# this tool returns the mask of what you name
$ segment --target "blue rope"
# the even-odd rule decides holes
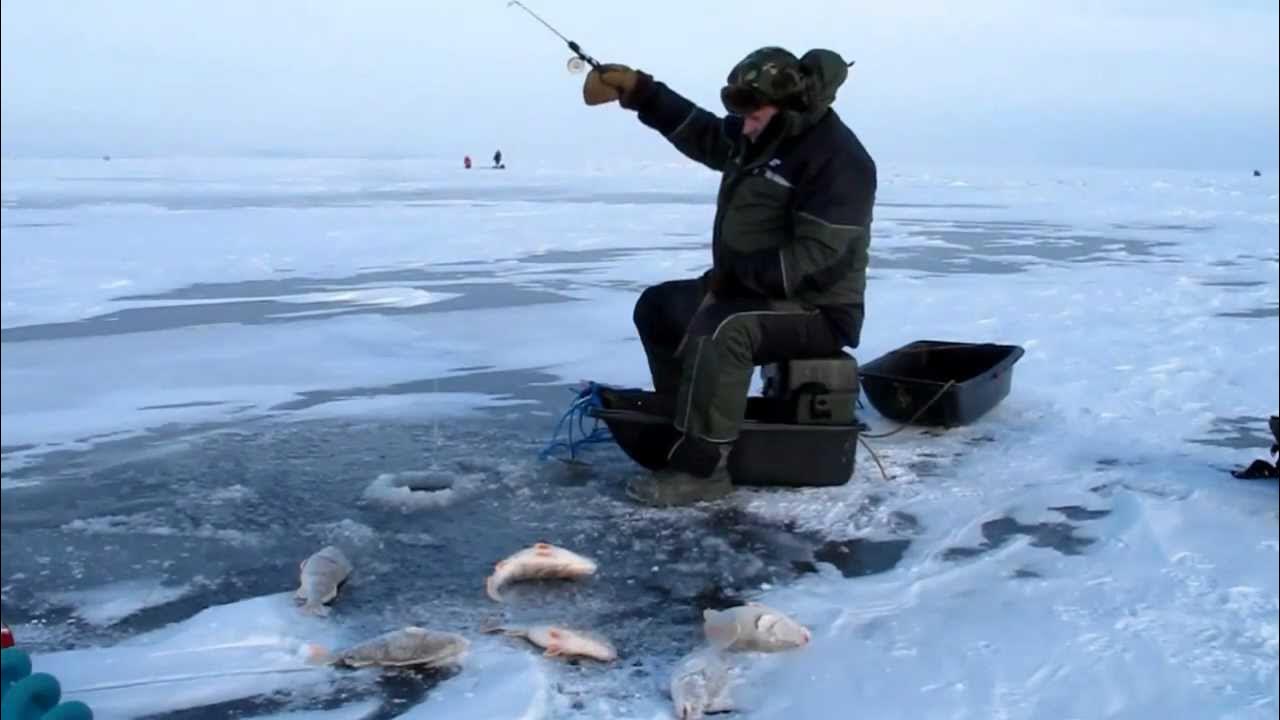
[[[579,462],[576,457],[585,446],[614,442],[606,426],[601,425],[599,418],[592,418],[592,427],[588,430],[586,424],[590,408],[604,408],[599,393],[600,388],[606,387],[590,381],[586,388],[580,391],[557,423],[550,442],[539,454],[540,459],[545,460],[558,450],[567,450],[569,454],[569,462]],[[567,440],[559,440],[562,429],[566,431]],[[574,437],[575,425],[580,437]]]

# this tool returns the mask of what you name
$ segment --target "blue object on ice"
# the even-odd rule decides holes
[[[544,460],[552,456],[557,449],[566,449],[569,453],[569,462],[576,462],[579,451],[586,446],[614,442],[607,428],[603,426],[598,418],[592,418],[593,426],[588,430],[585,423],[590,407],[602,408],[603,404],[600,395],[600,388],[607,387],[590,381],[586,388],[580,391],[558,422],[548,445],[540,452],[539,457]],[[562,428],[566,430],[567,440],[559,440]],[[578,430],[578,438],[573,437],[575,425]]]
[[[32,665],[28,653],[15,649],[4,649],[0,655],[0,699],[6,696],[11,685],[31,674]]]
[[[92,720],[94,714],[87,705],[79,701],[59,702],[61,698],[61,688],[56,678],[48,673],[31,673],[32,666],[30,658],[25,651],[10,647],[0,654],[0,715],[6,720]]]

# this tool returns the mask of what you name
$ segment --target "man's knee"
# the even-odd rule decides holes
[[[651,286],[642,291],[634,306],[633,313],[633,322],[641,337],[651,337],[662,321],[662,307],[660,286]]]
[[[737,365],[751,366],[760,335],[758,325],[754,315],[745,313],[726,318],[714,331],[710,339],[721,359]]]

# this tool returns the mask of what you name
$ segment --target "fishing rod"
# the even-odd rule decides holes
[[[518,0],[509,0],[506,7],[518,6],[547,28],[567,44],[568,48],[577,56],[569,59],[567,66],[571,72],[581,72],[584,68],[583,62],[595,69],[599,69],[602,65],[592,57],[583,52],[579,45],[565,36],[533,11]]]

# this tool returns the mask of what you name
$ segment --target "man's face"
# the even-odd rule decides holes
[[[765,105],[744,115],[742,133],[753,142],[758,138],[778,111],[778,107],[771,105]]]

